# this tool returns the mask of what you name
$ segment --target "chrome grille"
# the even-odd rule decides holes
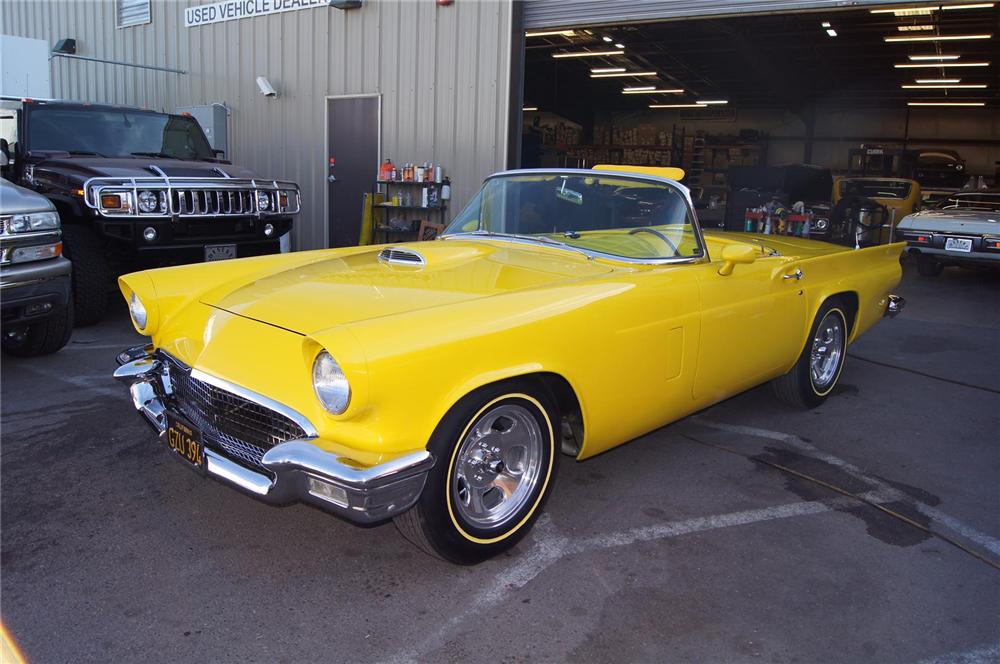
[[[248,215],[256,212],[253,198],[254,192],[250,190],[227,189],[223,190],[199,189],[174,189],[170,191],[171,201],[170,209],[181,215],[207,216]]]
[[[173,400],[183,416],[202,431],[207,447],[218,449],[235,460],[260,468],[264,453],[277,444],[307,437],[306,432],[296,423],[282,414],[211,384],[192,377],[190,371],[168,357],[169,374]]]

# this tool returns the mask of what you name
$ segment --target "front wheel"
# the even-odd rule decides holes
[[[775,379],[771,383],[774,394],[781,401],[792,406],[814,408],[822,404],[835,387],[844,365],[849,331],[842,303],[836,300],[825,302],[818,312],[807,343],[794,367],[786,374]]]
[[[55,353],[66,345],[70,338],[73,326],[73,316],[72,301],[67,306],[61,310],[54,313],[44,320],[26,325],[3,330],[2,339],[2,350],[8,354],[19,357],[28,357]]]
[[[550,396],[531,381],[515,380],[483,388],[464,398],[447,414],[435,431],[428,447],[438,461],[429,474],[421,497],[412,509],[396,518],[397,527],[405,537],[430,554],[461,564],[475,564],[511,548],[525,535],[537,517],[550,491],[559,456],[557,447],[558,415]]]

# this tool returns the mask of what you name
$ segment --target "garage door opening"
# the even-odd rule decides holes
[[[864,227],[868,244],[891,240],[895,223],[911,211],[934,204],[961,188],[996,188],[1000,166],[1000,96],[997,85],[999,8],[993,2],[908,5],[871,4],[858,8],[615,23],[602,16],[572,17],[572,2],[565,2],[547,27],[529,27],[526,31],[520,166],[586,168],[609,163],[648,166],[676,166],[684,169],[703,227],[794,234],[855,243]],[[538,25],[539,11],[526,13],[528,26]]]

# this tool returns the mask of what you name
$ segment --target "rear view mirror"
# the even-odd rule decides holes
[[[732,273],[736,264],[749,264],[754,262],[758,254],[758,248],[752,245],[743,243],[733,243],[724,247],[721,256],[723,261],[723,265],[719,270],[719,274],[723,276],[727,276]]]
[[[556,191],[557,198],[576,205],[583,205],[583,194],[574,190],[566,188],[566,181],[564,178],[561,185]]]

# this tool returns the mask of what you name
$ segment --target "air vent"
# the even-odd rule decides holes
[[[416,266],[421,266],[426,264],[425,258],[419,253],[410,249],[393,247],[389,247],[380,251],[378,255],[379,260],[387,263]]]

